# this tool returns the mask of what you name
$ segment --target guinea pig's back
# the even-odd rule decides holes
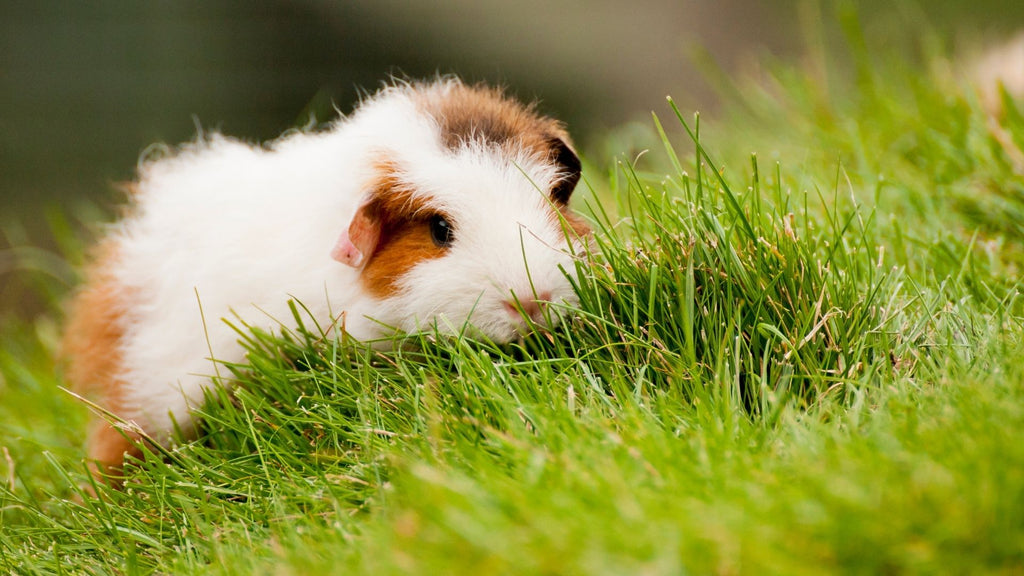
[[[278,149],[262,149],[219,136],[193,145],[173,156],[148,163],[141,168],[129,214],[103,243],[105,247],[76,306],[70,327],[81,332],[83,341],[106,342],[112,347],[106,369],[117,383],[113,401],[120,416],[137,418],[157,429],[167,429],[169,409],[181,426],[188,423],[181,397],[197,403],[209,376],[218,372],[210,357],[233,362],[243,359],[237,335],[222,319],[236,315],[249,324],[272,329],[290,320],[287,298],[296,298],[320,314],[327,314],[326,288],[345,294],[342,286],[356,282],[353,273],[332,264],[328,254],[338,229],[355,209],[359,191],[348,190],[343,139],[332,145],[330,135],[294,134]],[[88,379],[80,350],[71,349],[72,371],[78,380]],[[317,164],[327,156],[341,156],[330,165]],[[106,309],[102,314],[85,311],[98,305]]]

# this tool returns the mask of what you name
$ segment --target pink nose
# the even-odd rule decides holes
[[[509,315],[515,319],[520,319],[524,314],[536,323],[543,319],[543,314],[542,303],[545,303],[551,299],[551,293],[548,291],[538,292],[535,299],[532,294],[528,295],[517,293],[514,298],[510,298],[504,301],[503,305]]]

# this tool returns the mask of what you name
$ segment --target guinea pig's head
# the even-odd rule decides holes
[[[376,144],[369,156],[372,170],[360,205],[330,254],[341,263],[359,269],[362,285],[379,303],[376,319],[406,331],[437,330],[450,333],[467,332],[503,343],[523,334],[530,324],[553,324],[560,317],[558,304],[575,302],[569,279],[590,232],[582,220],[568,209],[569,199],[580,177],[581,165],[561,124],[507,97],[497,90],[448,80],[424,85],[408,85],[390,89],[377,98],[387,101],[393,115],[379,128],[396,134],[375,134]],[[406,122],[395,122],[394,115],[405,118]]]

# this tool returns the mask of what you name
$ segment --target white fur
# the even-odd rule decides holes
[[[502,303],[514,294],[520,299],[550,291],[552,301],[571,300],[574,294],[562,270],[573,271],[572,257],[545,192],[559,176],[555,167],[523,155],[510,159],[485,146],[468,146],[454,154],[442,146],[436,124],[417,110],[406,87],[394,87],[365,102],[356,113],[322,133],[293,133],[263,148],[218,136],[196,143],[170,157],[146,163],[142,166],[134,211],[116,231],[120,255],[112,271],[129,295],[122,352],[126,390],[123,418],[136,421],[158,440],[167,441],[172,417],[186,429],[191,423],[188,408],[198,403],[218,368],[209,358],[232,362],[244,360],[237,336],[222,319],[237,315],[248,324],[274,330],[292,324],[287,299],[300,300],[324,327],[345,311],[347,332],[360,340],[381,337],[387,324],[408,331],[437,328],[455,333],[470,319],[476,331],[498,341],[507,341],[523,330],[523,321],[510,315]],[[384,151],[400,165],[420,196],[452,216],[456,239],[448,254],[416,265],[399,284],[398,296],[383,300],[372,298],[360,284],[358,270],[331,259],[330,252],[340,233],[346,229],[367,188],[374,162]]]

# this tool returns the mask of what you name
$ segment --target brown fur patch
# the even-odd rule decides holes
[[[118,257],[116,246],[111,239],[98,245],[93,255],[93,263],[86,269],[84,286],[72,299],[64,334],[63,351],[68,361],[66,375],[77,391],[89,393],[105,390],[108,381],[119,371],[120,357],[119,349],[123,333],[124,296],[123,290],[117,283],[110,270]]]
[[[108,239],[97,247],[92,266],[86,270],[86,286],[72,299],[63,339],[63,354],[66,361],[66,378],[76,392],[94,397],[101,407],[115,414],[123,414],[123,385],[120,347],[124,332],[124,289],[117,283],[110,270],[118,257],[114,241]],[[124,453],[132,448],[126,439],[105,421],[96,420],[90,437],[88,451],[89,458],[98,462],[101,468],[117,472],[122,468]]]
[[[417,264],[425,260],[442,257],[446,249],[435,246],[431,238],[428,221],[418,219],[398,223],[383,234],[377,250],[364,270],[362,278],[365,285],[370,292],[380,298],[392,296],[397,292],[397,285],[400,279]]]
[[[561,217],[565,222],[571,232],[572,238],[582,238],[591,234],[591,229],[584,219],[567,208],[560,209]],[[560,220],[559,225],[559,229],[564,231]]]
[[[526,105],[506,96],[502,90],[484,85],[468,86],[458,82],[442,82],[417,92],[417,104],[438,123],[441,130],[442,143],[449,149],[454,149],[470,141],[481,141],[488,144],[523,146],[545,156],[551,148],[547,141],[553,138],[560,138],[568,142],[568,135],[560,122],[537,113],[534,105]]]
[[[428,207],[423,199],[414,196],[411,186],[401,178],[401,171],[392,161],[383,161],[377,165],[378,177],[369,201],[360,209],[366,210],[366,215],[381,232],[373,254],[369,255],[361,277],[364,285],[370,293],[380,299],[395,295],[400,280],[412,267],[422,261],[443,256],[447,249],[435,245],[431,237],[429,221],[438,212]]]
[[[141,439],[137,433],[118,430],[110,423],[105,420],[96,419],[93,423],[88,442],[88,457],[90,461],[90,469],[95,477],[99,480],[108,482],[114,486],[119,486],[123,480],[124,463],[126,456],[141,458],[142,453],[138,446]]]
[[[502,90],[484,85],[467,86],[459,82],[452,81],[432,84],[416,92],[416,101],[419,107],[436,121],[440,129],[442,143],[446,148],[454,150],[470,141],[499,146],[511,154],[523,148],[539,159],[560,165],[571,185],[569,191],[557,185],[551,194],[555,201],[565,204],[579,177],[579,163],[571,149],[571,141],[562,123],[538,113],[535,104],[526,105],[506,96]]]

